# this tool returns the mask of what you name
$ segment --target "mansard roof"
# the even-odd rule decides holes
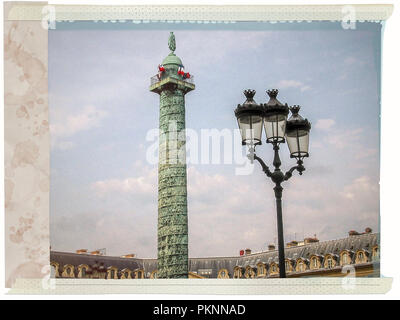
[[[289,247],[285,248],[285,258],[295,260],[302,258],[308,261],[313,255],[319,256],[323,259],[328,254],[337,257],[343,250],[347,250],[355,252],[359,250],[371,251],[373,247],[379,243],[379,233],[368,233],[364,234],[351,236],[341,239],[310,243],[293,247]],[[99,264],[104,263],[105,268],[112,266],[116,267],[120,270],[127,268],[133,271],[139,269],[143,269],[146,274],[151,272],[157,269],[157,259],[125,258],[119,257],[82,254],[51,251],[50,256],[51,261],[57,262],[62,266],[67,264],[71,264],[77,266],[81,264],[93,265],[97,262]],[[271,250],[271,251],[249,254],[244,256],[228,257],[216,257],[194,258],[189,258],[189,271],[193,272],[197,272],[202,269],[207,269],[211,271],[211,277],[217,277],[218,270],[225,268],[232,276],[235,267],[240,267],[244,268],[248,266],[253,267],[260,263],[269,264],[278,262],[278,250]]]
[[[120,270],[127,268],[131,270],[142,269],[143,265],[142,259],[134,258],[125,258],[110,256],[70,253],[66,252],[50,251],[50,260],[59,263],[60,266],[63,266],[67,264],[75,265],[86,264],[90,266],[94,265],[96,263],[99,265],[104,262],[104,267],[107,268],[112,266],[116,267]]]
[[[351,236],[341,239],[317,242],[307,244],[294,247],[289,247],[285,248],[285,258],[291,260],[297,260],[298,258],[302,258],[308,260],[314,255],[324,258],[328,253],[335,257],[339,255],[341,251],[347,249],[351,251],[364,250],[370,249],[378,243],[379,233],[370,233],[355,236]],[[233,274],[233,270],[237,266],[244,268],[248,266],[255,266],[259,263],[271,264],[273,262],[278,263],[278,249],[269,251],[251,254],[239,257],[225,257],[203,258],[195,258],[189,259],[189,270],[194,271],[201,269],[213,269],[213,273],[217,273],[219,269],[224,268]]]

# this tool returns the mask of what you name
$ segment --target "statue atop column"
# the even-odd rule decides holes
[[[176,49],[176,46],[175,37],[173,33],[174,32],[170,32],[170,34],[168,42],[169,49],[171,50],[171,54],[172,52],[173,54]]]

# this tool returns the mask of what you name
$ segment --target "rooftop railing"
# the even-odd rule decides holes
[[[156,75],[152,77],[151,78],[151,86],[157,83],[162,81],[164,79],[168,77],[174,78],[179,80],[184,81],[191,84],[194,84],[194,79],[193,75],[190,75],[190,78],[183,78],[182,76],[178,75],[174,76],[176,75],[163,76],[165,75],[158,76],[160,75]]]

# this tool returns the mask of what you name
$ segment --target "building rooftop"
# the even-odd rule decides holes
[[[364,233],[366,234],[353,235],[340,239],[309,243],[285,248],[285,258],[294,261],[301,258],[307,261],[313,256],[324,256],[328,254],[335,256],[339,256],[342,251],[347,250],[352,252],[356,252],[362,250],[369,252],[379,243],[379,233]],[[127,258],[116,256],[103,256],[87,254],[51,251],[50,258],[52,262],[56,262],[61,266],[68,264],[77,266],[83,264],[92,265],[96,263],[103,263],[105,268],[112,267],[116,267],[120,270],[127,268],[133,271],[139,269],[144,270],[145,274],[150,273],[157,269],[157,259]],[[256,267],[260,262],[268,265],[272,263],[278,263],[278,250],[270,250],[241,256],[219,257],[211,257],[189,258],[189,272],[196,272],[199,270],[211,270],[210,277],[217,277],[218,270],[222,269],[226,269],[232,275],[235,267]]]

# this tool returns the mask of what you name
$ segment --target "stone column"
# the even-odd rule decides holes
[[[194,84],[178,73],[178,69],[183,67],[181,61],[173,52],[175,48],[175,40],[172,32],[168,43],[172,52],[164,60],[162,65],[166,69],[153,79],[150,91],[160,94],[160,111],[159,124],[160,132],[158,190],[158,257],[157,278],[188,278],[188,226],[187,203],[187,190],[185,136],[185,94],[194,89]]]
[[[186,163],[181,161],[186,159],[182,153],[185,147],[184,131],[185,129],[185,112],[184,93],[179,89],[172,91],[166,90],[161,93],[160,98],[160,133],[163,137],[160,139],[159,166],[158,197],[158,278],[187,278],[188,274],[188,229],[187,206],[187,188]]]

